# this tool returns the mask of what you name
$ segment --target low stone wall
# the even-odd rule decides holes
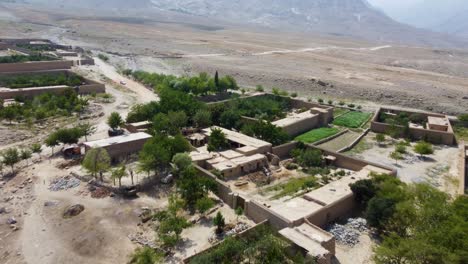
[[[251,234],[250,233],[262,226],[268,224],[268,220],[261,222],[248,229],[241,232],[234,236],[236,237],[240,237],[242,238],[247,237]],[[222,243],[224,241],[220,241],[212,246],[193,255],[188,257],[183,260],[183,263],[190,263],[190,261],[194,258],[198,256],[206,253],[214,249]]]
[[[460,175],[459,176],[459,185],[458,194],[461,195],[465,195],[465,191],[468,190],[468,157],[466,154],[468,150],[468,145],[465,145],[465,142],[461,142],[460,147],[460,154],[459,158],[460,160],[459,165],[460,163],[459,171]]]
[[[232,191],[228,185],[222,181],[220,180],[213,174],[207,170],[197,165],[194,165],[197,170],[203,175],[212,179],[216,181],[217,185],[217,196],[233,209],[235,205],[233,199],[233,195]]]
[[[341,153],[350,150],[356,146],[362,139],[364,137],[369,133],[370,129],[366,129],[360,136],[349,145],[337,151],[339,153]]]
[[[343,135],[344,134],[348,133],[350,131],[347,129],[345,130],[344,130],[336,134],[326,138],[318,141],[316,142],[310,143],[315,146],[323,144],[334,139]]]
[[[42,61],[40,62],[36,62],[14,63],[4,63],[0,64],[0,73],[10,73],[21,72],[42,71],[53,70],[70,69],[73,65],[73,61]]]

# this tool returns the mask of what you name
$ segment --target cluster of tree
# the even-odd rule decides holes
[[[261,120],[256,122],[250,123],[246,123],[241,129],[244,134],[263,140],[272,144],[275,146],[287,143],[290,139],[289,135],[281,128],[274,125],[270,122]]]
[[[45,144],[52,149],[60,144],[74,144],[78,143],[80,138],[85,137],[85,140],[87,140],[87,136],[91,135],[96,131],[95,127],[88,123],[84,123],[71,128],[62,128],[57,130],[49,135],[45,140]]]
[[[358,181],[350,186],[357,200],[365,208],[365,215],[370,226],[375,228],[381,234],[383,241],[375,250],[375,263],[464,263],[468,258],[468,224],[468,197],[460,196],[454,200],[446,194],[426,184],[405,184],[396,178],[388,175],[373,175],[371,179]]]
[[[5,87],[14,89],[17,88],[41,87],[48,86],[55,86],[64,85],[72,87],[77,86],[83,84],[84,79],[78,75],[65,73],[49,73],[47,74],[32,74],[22,75],[4,76],[0,77],[0,85]]]
[[[304,147],[299,146],[291,151],[291,156],[294,158],[295,162],[305,168],[315,167],[319,167],[323,165],[323,155],[321,151],[317,149],[312,149]]]
[[[148,172],[148,174],[152,171],[156,174],[161,171],[163,171],[170,167],[170,164],[174,156],[179,153],[187,152],[191,150],[191,146],[189,142],[180,134],[174,136],[170,136],[163,134],[156,134],[153,138],[149,139],[145,144],[142,149],[139,156],[139,166],[142,171]]]
[[[214,77],[210,77],[207,73],[201,73],[197,76],[189,77],[177,77],[173,75],[168,75],[138,71],[125,70],[124,74],[131,76],[136,80],[148,86],[152,87],[159,92],[165,89],[170,89],[197,96],[217,93],[229,90],[237,90],[238,86],[236,80],[230,76],[219,77],[217,71]]]
[[[214,104],[209,106],[210,110],[212,113],[213,123],[228,128],[233,128],[240,129],[241,123],[241,116],[245,116],[265,120],[272,121],[278,119],[284,118],[289,108],[290,110],[290,102],[288,98],[276,96],[267,95],[265,96],[231,100],[228,105],[222,104]]]
[[[147,104],[142,104],[134,106],[131,110],[127,117],[127,122],[131,123],[136,122],[148,120],[152,120],[156,114],[161,113],[167,114],[172,111],[173,112],[177,112],[181,111],[185,113],[189,119],[192,119],[198,111],[205,108],[205,105],[189,94],[171,89],[167,88],[160,91],[159,92],[160,101],[156,102],[151,102]]]
[[[290,249],[291,243],[279,236],[268,226],[263,225],[250,232],[248,236],[240,237],[228,237],[223,242],[204,253],[193,258],[190,262],[191,264],[212,263],[291,263],[306,263],[304,257],[300,254],[294,255]]]
[[[52,46],[53,45],[45,44],[40,44],[36,45],[28,44],[16,44],[17,47],[30,50],[31,51],[38,51],[36,52],[43,51],[54,51],[57,49]]]
[[[4,56],[0,57],[0,64],[3,63],[18,63],[27,62],[32,61],[30,62],[37,61],[50,61],[57,60],[57,58],[41,54],[33,54],[31,55],[18,55]]]
[[[42,146],[38,143],[34,143],[28,148],[19,149],[15,148],[10,148],[0,153],[0,155],[2,159],[0,159],[0,174],[3,175],[3,170],[5,165],[10,167],[13,175],[15,171],[14,166],[21,161],[24,160],[27,162],[32,156],[33,153],[40,154],[42,151]]]
[[[76,92],[71,89],[67,89],[62,93],[58,95],[46,93],[36,96],[32,99],[16,98],[16,103],[3,107],[0,104],[0,118],[10,121],[10,124],[13,120],[22,121],[26,121],[34,119],[39,122],[49,117],[60,116],[68,116],[74,113],[82,113],[88,104],[87,100],[79,97]]]

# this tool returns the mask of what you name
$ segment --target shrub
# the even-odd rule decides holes
[[[339,101],[339,103],[337,103],[341,106],[344,106],[345,104],[345,102],[343,101]]]
[[[256,91],[259,92],[264,92],[264,89],[262,85],[257,85],[256,87]]]
[[[299,95],[295,92],[293,92],[292,94],[291,92],[291,97],[295,98],[296,97]]]
[[[286,169],[290,170],[294,170],[298,169],[298,165],[295,163],[290,163],[286,165]]]
[[[98,53],[98,58],[106,62],[110,61],[109,60],[109,57],[106,55],[102,53],[100,53],[99,55]]]
[[[351,103],[352,104],[348,104],[348,107],[353,108],[355,107],[355,105]]]
[[[414,151],[418,154],[420,154],[423,158],[425,154],[426,155],[433,154],[434,152],[432,144],[423,141],[419,141],[414,147]]]
[[[331,105],[333,104],[333,100],[328,100],[328,104]]]
[[[322,104],[324,101],[322,98],[319,98],[318,101],[318,103]]]
[[[208,197],[205,197],[198,199],[195,206],[199,213],[203,214],[210,209],[215,205],[214,201],[210,198]]]

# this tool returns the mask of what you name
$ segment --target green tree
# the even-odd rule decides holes
[[[42,151],[42,145],[39,143],[33,143],[30,148],[31,151],[36,154],[40,154]]]
[[[180,134],[175,135],[177,136],[171,137],[164,135],[157,135],[152,138],[145,143],[139,157],[139,166],[140,170],[148,172],[154,171],[157,172],[168,167],[173,158],[177,153],[181,153],[190,151],[191,149],[190,143]]]
[[[403,159],[403,155],[399,152],[398,151],[394,151],[390,153],[389,156],[391,158],[394,160],[395,160],[396,165],[398,165],[398,160],[402,160]]]
[[[424,155],[429,155],[434,153],[434,152],[432,144],[423,141],[419,141],[414,147],[413,150],[422,157],[426,156]]]
[[[14,119],[18,116],[18,112],[17,107],[13,106],[8,106],[4,108],[1,113],[3,118],[8,120],[10,124],[11,124]]]
[[[119,183],[119,187],[121,187],[121,182],[122,178],[127,176],[126,166],[123,164],[120,165],[120,166],[112,170],[111,178],[113,179],[113,183],[115,186],[115,183],[116,179],[117,179]]]
[[[85,137],[85,141],[88,141],[87,136],[89,136],[95,133],[97,129],[97,128],[89,123],[82,123],[84,124],[79,124],[78,127],[81,131],[81,134]]]
[[[242,128],[242,132],[250,136],[269,142],[276,146],[286,143],[289,139],[288,134],[281,128],[276,126],[270,122],[260,120],[260,121],[253,123],[244,125]]]
[[[146,246],[141,248],[136,249],[134,253],[132,255],[129,264],[153,264],[162,263],[164,256],[162,253],[155,250],[149,247]]]
[[[383,230],[385,226],[393,215],[395,210],[395,206],[396,202],[393,199],[384,197],[374,197],[369,201],[368,206],[366,212],[366,218],[368,222],[371,226],[376,228],[381,231]]]
[[[20,156],[21,160],[25,160],[26,161],[26,165],[28,165],[28,161],[32,156],[32,151],[28,149],[22,149],[20,152]]]
[[[219,80],[218,71],[216,71],[215,74],[214,80],[216,88],[219,88],[220,86]]]
[[[193,210],[195,207],[197,201],[202,198],[207,196],[210,191],[215,192],[217,188],[216,182],[210,178],[204,177],[200,175],[196,169],[192,166],[189,166],[186,170],[182,172],[180,177],[176,182],[177,192],[180,196],[185,202],[188,209]]]
[[[226,136],[222,130],[218,128],[213,128],[209,137],[207,149],[211,152],[216,151],[220,151],[225,149],[229,147],[229,143],[226,137]]]
[[[110,165],[111,161],[108,153],[105,149],[101,148],[95,148],[88,151],[87,152],[81,165],[97,179],[97,173],[100,173],[101,179],[103,182],[102,173],[106,171],[110,168]]]
[[[171,134],[176,134],[181,131],[180,130],[180,129],[186,127],[188,122],[188,118],[185,112],[181,111],[170,111],[168,114],[169,121],[171,125],[171,126],[175,132]]]
[[[379,146],[383,146],[382,145],[385,141],[386,139],[384,134],[378,133],[377,135],[376,133],[375,139]]]
[[[199,211],[199,213],[203,215],[206,212],[210,209],[215,205],[214,201],[211,198],[207,197],[203,197],[199,199],[196,202],[195,208]]]
[[[172,161],[173,171],[174,175],[180,175],[180,174],[191,166],[192,166],[192,160],[189,154],[187,153],[176,153],[172,159]]]
[[[55,133],[51,133],[45,140],[45,142],[46,146],[51,148],[52,150],[52,155],[54,155],[54,148],[59,145],[59,142],[56,134]]]
[[[292,150],[292,154],[295,159],[296,159],[297,163],[304,167],[318,167],[322,165],[323,164],[323,160],[322,153],[320,150],[316,149],[307,149],[303,150],[301,149],[297,149],[293,151]]]
[[[235,211],[235,213],[237,217],[237,222],[238,220],[238,218],[243,215],[244,211],[242,207],[237,207]]]
[[[225,221],[224,216],[220,213],[222,212],[218,212],[216,216],[213,219],[213,223],[217,228],[216,227],[216,232],[217,234],[221,234],[223,231],[224,226],[225,228]]]
[[[14,169],[14,165],[21,161],[20,160],[22,159],[20,158],[20,154],[16,148],[10,148],[5,151],[1,153],[1,155],[3,159],[2,163],[7,166],[10,166],[13,174],[15,172]]]
[[[369,200],[373,198],[376,195],[377,189],[372,179],[363,179],[365,180],[360,180],[354,183],[350,184],[350,187],[355,196],[355,199],[362,204],[367,204]]]
[[[195,123],[198,128],[202,128],[209,127],[212,123],[212,116],[210,111],[203,109],[201,109],[197,111],[193,118],[193,122]]]
[[[124,123],[124,122],[120,114],[116,112],[112,112],[108,118],[107,121],[108,126],[112,129],[115,130],[122,126]]]

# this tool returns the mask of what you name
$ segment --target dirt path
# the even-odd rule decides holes
[[[102,73],[107,77],[117,83],[119,83],[122,81],[126,83],[125,87],[137,94],[138,100],[145,103],[160,100],[155,93],[147,88],[141,84],[123,76],[117,72],[117,70],[112,66],[106,63],[99,58],[95,57],[94,59],[96,64]]]

